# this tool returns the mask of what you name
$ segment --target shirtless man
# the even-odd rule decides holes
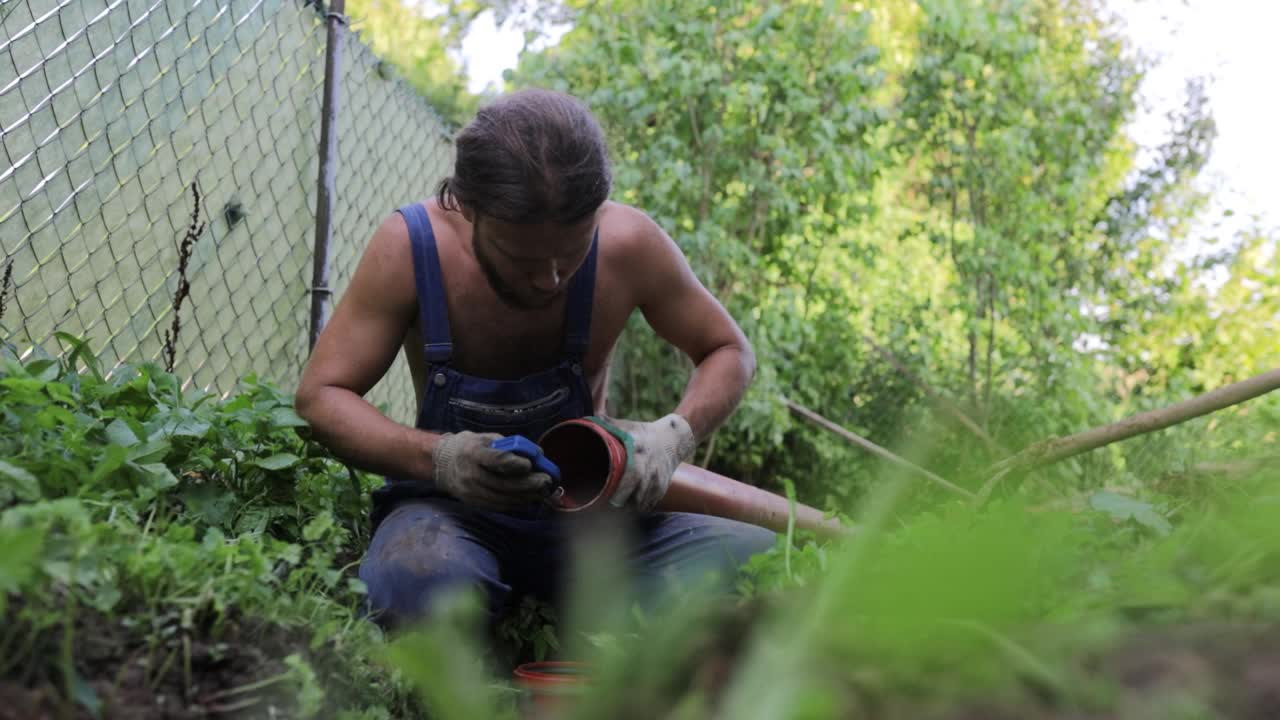
[[[441,591],[461,585],[482,588],[495,617],[515,592],[555,598],[563,588],[572,516],[556,513],[545,500],[553,482],[522,457],[487,447],[498,436],[520,434],[533,439],[562,420],[605,413],[609,357],[628,318],[638,308],[657,335],[689,355],[696,368],[675,411],[653,422],[614,420],[637,447],[615,497],[609,521],[628,525],[630,569],[641,582],[717,570],[726,576],[750,556],[773,545],[773,533],[755,526],[703,515],[651,511],[666,491],[676,467],[736,408],[755,371],[752,349],[735,321],[695,277],[677,245],[642,211],[610,201],[611,172],[602,130],[583,103],[563,94],[528,89],[501,98],[483,109],[457,138],[454,172],[430,201],[406,205],[380,224],[311,356],[296,393],[296,409],[333,453],[355,466],[388,477],[373,499],[374,536],[359,574],[367,585],[370,610],[387,627],[428,615]],[[380,413],[362,397],[384,374],[403,345],[420,404],[415,428],[405,427]]]

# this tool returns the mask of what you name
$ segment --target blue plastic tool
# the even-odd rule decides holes
[[[546,473],[554,480],[558,482],[561,478],[560,468],[546,457],[539,446],[524,436],[518,435],[513,435],[494,440],[490,446],[495,449],[513,452],[531,460],[536,471]]]

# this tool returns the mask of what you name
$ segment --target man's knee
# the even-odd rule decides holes
[[[648,574],[679,581],[683,583],[700,582],[709,572],[720,586],[729,583],[743,564],[753,555],[767,550],[774,545],[776,536],[772,531],[750,524],[713,516],[687,513],[666,513],[653,516],[648,520],[655,524],[648,527],[646,547],[639,559]]]
[[[734,531],[734,536],[738,554],[745,560],[752,556],[769,550],[776,544],[777,534],[773,531],[759,526],[743,523],[739,523],[740,527]]]
[[[768,550],[775,544],[776,534],[772,531],[756,525],[729,519],[709,516],[700,516],[701,523],[705,528],[704,533],[729,555],[736,564],[741,565],[754,555]]]
[[[388,627],[428,616],[446,596],[455,591],[479,589],[491,610],[510,590],[499,580],[496,560],[473,540],[450,512],[430,503],[408,503],[397,509],[378,527],[358,574],[367,587],[369,610],[376,621]]]

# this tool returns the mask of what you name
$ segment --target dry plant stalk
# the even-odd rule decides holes
[[[1040,441],[991,467],[992,476],[979,493],[979,499],[985,501],[997,484],[1009,474],[1053,463],[1066,458],[1139,435],[1154,432],[1255,398],[1280,388],[1280,367],[1257,376],[1225,386],[1167,407],[1138,414],[1120,421],[1067,436]]]
[[[3,319],[6,309],[6,299],[12,284],[12,275],[14,262],[11,258],[6,265],[2,280],[0,280],[0,320]]]
[[[176,345],[181,328],[180,315],[181,306],[190,293],[190,284],[187,274],[188,264],[196,241],[205,228],[205,223],[200,221],[200,196],[197,184],[193,182],[191,186],[194,202],[191,223],[179,246],[179,281],[173,304],[173,321],[170,329],[166,331],[164,351],[166,371],[172,373],[175,367]]]
[[[782,398],[783,403],[792,414],[818,426],[877,457],[909,470],[926,478],[951,492],[969,498],[974,498],[973,493],[850,431],[846,428],[811,410],[792,401]]]

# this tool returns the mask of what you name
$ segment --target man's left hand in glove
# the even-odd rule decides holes
[[[630,437],[628,463],[618,488],[609,500],[614,507],[629,507],[648,512],[665,496],[677,467],[692,456],[697,444],[693,431],[683,416],[673,413],[653,422],[641,422],[603,418],[604,423]]]

